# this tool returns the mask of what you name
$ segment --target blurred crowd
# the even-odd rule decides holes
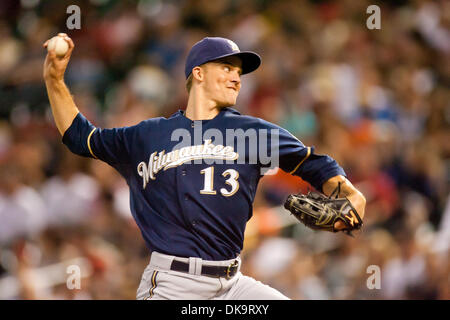
[[[205,36],[223,36],[234,40],[242,50],[254,50],[262,56],[263,64],[256,72],[242,77],[242,88],[236,108],[242,113],[260,117],[286,128],[307,145],[315,147],[317,153],[328,154],[339,162],[352,182],[367,198],[365,227],[352,238],[342,234],[314,232],[297,223],[281,205],[289,193],[306,192],[311,188],[306,182],[280,171],[262,179],[254,204],[254,216],[248,223],[243,253],[243,272],[280,290],[293,299],[450,299],[450,199],[449,195],[450,117],[450,1],[329,1],[285,0],[281,1],[193,0],[168,1],[156,0],[123,1],[103,0],[78,1],[2,0],[0,8],[0,299],[134,299],[141,275],[149,259],[149,254],[129,211],[127,185],[115,170],[100,161],[73,155],[66,149],[54,124],[42,76],[42,67],[46,53],[41,44],[59,32],[66,32],[76,43],[65,79],[81,112],[95,125],[105,128],[132,125],[150,117],[169,116],[186,105],[187,96],[183,69],[186,55],[191,46]],[[76,3],[81,9],[81,30],[68,30],[66,8]],[[366,8],[377,3],[381,10],[381,29],[368,30]],[[79,266],[82,280],[77,289],[68,289],[71,264]]]

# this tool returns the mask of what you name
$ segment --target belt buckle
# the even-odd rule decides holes
[[[239,266],[238,265],[238,261],[236,260],[234,260],[232,264],[230,264],[227,268],[226,274],[226,278],[227,280],[231,279],[232,276],[230,275],[231,271],[231,268]]]

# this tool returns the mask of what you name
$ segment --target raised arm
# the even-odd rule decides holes
[[[64,82],[64,74],[74,47],[73,41],[64,33],[60,33],[59,36],[65,39],[69,43],[69,48],[65,56],[58,58],[54,50],[50,50],[47,55],[44,64],[43,76],[44,78],[51,107],[55,123],[61,135],[69,128],[79,111],[67,87]],[[43,47],[47,48],[49,40],[44,43]]]

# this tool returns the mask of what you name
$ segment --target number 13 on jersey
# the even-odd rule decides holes
[[[220,188],[220,193],[224,196],[228,197],[234,195],[238,191],[239,187],[239,181],[238,183],[239,174],[236,170],[232,169],[226,169],[221,175],[226,179],[225,183],[231,187],[230,191],[225,188]],[[216,195],[216,191],[214,189],[214,167],[212,166],[207,168],[199,172],[205,176],[204,183],[204,188],[199,192],[202,194]]]

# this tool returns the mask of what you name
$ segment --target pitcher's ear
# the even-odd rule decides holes
[[[192,69],[192,74],[193,78],[197,79],[199,81],[203,81],[205,71],[203,67],[197,66]]]

